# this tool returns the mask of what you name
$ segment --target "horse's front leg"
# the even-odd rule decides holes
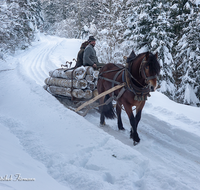
[[[135,134],[134,135],[134,130],[131,129],[130,134],[130,138],[134,139],[134,145],[137,145],[138,144],[140,140],[139,135],[138,137],[138,132],[135,138],[134,136]],[[141,118],[141,109],[136,115],[136,117],[133,116],[135,120],[135,127],[136,131],[135,129],[136,133],[137,131],[138,124]],[[134,138],[139,139],[139,141],[135,140],[136,139]]]
[[[132,128],[130,132],[130,139],[131,137],[134,141],[134,145],[137,145],[140,141],[140,140],[137,130],[137,125],[138,123],[136,119],[133,114],[133,112],[130,117],[129,117]]]
[[[141,116],[142,110],[145,104],[145,101],[140,101],[140,102],[136,107],[136,129],[137,127],[139,122],[141,118]]]
[[[137,132],[137,125],[139,121],[137,123],[136,116],[135,118],[132,112],[132,106],[127,104],[127,106],[125,103],[124,107],[127,114],[129,118],[131,126],[132,127],[130,133],[130,139],[131,137],[134,141],[134,145],[137,145],[140,141],[140,139]]]
[[[116,110],[118,122],[118,129],[120,130],[124,130],[123,123],[122,125],[121,112],[121,103],[120,105],[117,101]]]
[[[141,117],[142,110],[141,112],[141,110],[137,112],[136,117],[136,129],[137,129],[139,121],[140,121]]]

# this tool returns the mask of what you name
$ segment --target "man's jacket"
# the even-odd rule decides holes
[[[83,65],[86,66],[93,66],[93,64],[98,64],[98,62],[99,64],[98,59],[96,55],[96,52],[94,48],[90,43],[85,49],[84,51],[83,58]]]

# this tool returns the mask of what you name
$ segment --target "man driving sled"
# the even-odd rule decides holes
[[[95,51],[94,47],[96,43],[96,39],[92,36],[89,36],[88,42],[89,42],[88,46],[85,48],[83,56],[83,65],[86,66],[91,66],[96,69],[104,66],[106,64],[100,63],[98,61],[98,59],[96,55],[96,51]]]

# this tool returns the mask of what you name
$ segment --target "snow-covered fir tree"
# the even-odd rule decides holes
[[[177,87],[176,97],[178,102],[186,104],[198,105],[200,102],[200,98],[199,94],[200,90],[200,53],[199,49],[200,39],[200,18],[199,9],[195,4],[187,3],[185,5],[191,12],[189,16],[188,17],[189,22],[188,26],[183,29],[184,34],[183,35],[178,42],[176,58],[175,60],[179,63],[177,69],[180,74],[180,79],[179,77],[180,83]]]
[[[130,18],[129,27],[130,32],[125,34],[128,36],[126,37],[130,36],[129,40],[133,40],[135,42],[136,46],[136,51],[138,51],[141,49],[148,51],[151,43],[151,41],[149,37],[151,29],[152,29],[153,19],[152,15],[150,15],[151,4],[151,0],[142,0],[141,3],[135,2],[135,3],[132,10],[133,14]]]
[[[16,1],[9,0],[1,2],[0,7],[1,11],[0,12],[0,37],[1,51],[6,52],[15,52],[16,48],[21,48],[23,49],[29,46],[31,42],[34,38],[37,27],[38,26],[42,23],[42,19],[40,13],[41,9],[39,1],[35,0],[20,0]]]
[[[161,87],[160,91],[166,94],[173,99],[175,89],[172,71],[173,71],[173,60],[172,53],[173,41],[174,35],[170,32],[169,13],[168,11],[170,6],[169,2],[164,0],[157,1],[153,0],[144,0],[141,2],[136,1],[134,4],[132,14],[128,17],[129,21],[128,25],[129,29],[125,33],[127,40],[133,40],[135,45],[135,50],[140,52],[145,51],[158,52],[159,60],[162,67],[160,78],[159,82]]]
[[[170,24],[168,20],[169,16],[168,10],[170,5],[168,1],[163,0],[161,1],[157,1],[153,0],[151,3],[150,14],[152,18],[152,27],[149,36],[150,43],[148,48],[153,52],[158,52],[158,55],[160,63],[162,68],[159,83],[160,83],[160,87],[159,91],[163,92],[164,93],[169,97],[172,99],[174,98],[174,94],[175,90],[174,81],[172,71],[173,71],[174,63],[172,55],[173,40],[174,36],[170,31]]]
[[[173,43],[172,51],[172,55],[174,59],[174,69],[173,73],[175,82],[176,89],[177,91],[178,85],[179,85],[181,81],[180,82],[181,71],[178,69],[180,64],[182,62],[179,58],[179,60],[175,59],[175,57],[177,53],[177,47],[179,39],[183,36],[184,32],[182,31],[188,26],[189,22],[188,17],[190,13],[190,11],[187,5],[188,5],[188,0],[178,1],[180,0],[171,0],[170,3],[169,15],[170,31],[174,36]]]
[[[125,28],[124,24],[122,20],[123,16],[123,7],[124,5],[122,1],[118,0],[102,0],[100,4],[99,20],[98,24],[99,30],[97,30],[97,35],[99,39],[99,44],[97,44],[97,47],[100,51],[99,55],[101,56],[101,61],[105,63],[111,62],[118,63],[122,63],[123,61],[123,52],[122,48],[120,48],[121,44],[123,41],[123,33],[125,29]]]

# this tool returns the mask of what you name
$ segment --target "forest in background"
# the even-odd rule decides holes
[[[159,91],[165,94],[171,99],[177,102],[189,105],[200,106],[200,52],[199,48],[200,44],[200,20],[199,3],[195,0],[97,0],[95,1],[89,0],[1,0],[0,5],[0,59],[5,59],[7,54],[14,54],[17,49],[25,49],[30,46],[35,37],[38,32],[42,32],[50,35],[54,35],[67,38],[77,38],[86,40],[89,35],[93,35],[98,39],[96,49],[100,62],[109,63],[107,62],[124,63],[123,56],[128,56],[133,49],[137,54],[145,51],[158,52],[159,56],[159,60],[162,67],[161,74],[159,78],[160,87]]]

